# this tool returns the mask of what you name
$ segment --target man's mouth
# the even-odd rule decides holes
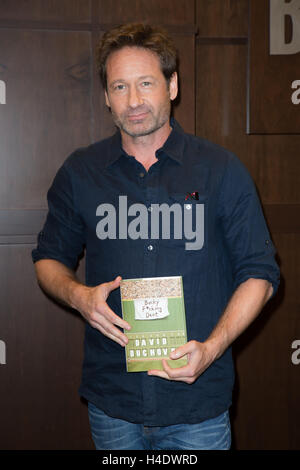
[[[148,111],[144,111],[146,112],[138,112],[134,114],[128,114],[127,117],[129,121],[139,121],[144,119],[148,115]]]

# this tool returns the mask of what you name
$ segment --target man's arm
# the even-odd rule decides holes
[[[116,277],[113,281],[101,284],[95,287],[87,287],[78,281],[74,272],[63,264],[55,260],[49,259],[41,259],[35,263],[35,268],[38,281],[41,286],[48,294],[64,304],[79,311],[84,318],[88,321],[91,326],[97,329],[103,334],[123,346],[129,341],[126,336],[118,327],[129,330],[131,326],[112,311],[106,302],[109,294],[112,290],[119,287],[121,278],[120,276]]]
[[[187,354],[188,356],[188,365],[176,369],[169,367],[166,360],[163,360],[164,371],[154,370],[148,372],[149,375],[156,375],[170,380],[183,381],[190,384],[194,382],[215,360],[219,358],[232,343],[253,321],[258,315],[272,294],[273,288],[267,280],[251,278],[239,285],[232,296],[222,316],[210,335],[204,342],[190,341],[184,345],[178,348],[170,354],[170,359],[177,359]]]

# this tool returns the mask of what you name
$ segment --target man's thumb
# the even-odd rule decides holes
[[[110,292],[118,287],[119,287],[121,279],[122,279],[121,276],[117,276],[114,280],[107,283],[107,288],[108,292]]]
[[[175,349],[175,350],[170,353],[170,358],[175,360],[179,358],[180,358],[186,354],[187,354],[186,348],[185,348],[182,346]]]

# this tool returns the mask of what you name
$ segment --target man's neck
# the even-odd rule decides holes
[[[130,136],[121,130],[122,144],[123,148],[127,154],[135,157],[135,159],[141,163],[147,171],[157,160],[155,154],[157,150],[163,146],[170,134],[172,130],[169,120],[165,125],[156,131],[150,134],[145,136],[135,137]]]

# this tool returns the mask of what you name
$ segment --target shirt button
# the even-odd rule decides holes
[[[141,177],[142,179],[145,175],[145,173],[141,172],[139,174],[140,179]]]
[[[269,240],[265,240],[265,244],[268,245],[269,244]]]
[[[148,245],[147,249],[149,250],[147,251],[152,251],[154,249],[153,245]]]
[[[152,212],[153,209],[152,206],[149,206],[148,209],[149,212]]]

